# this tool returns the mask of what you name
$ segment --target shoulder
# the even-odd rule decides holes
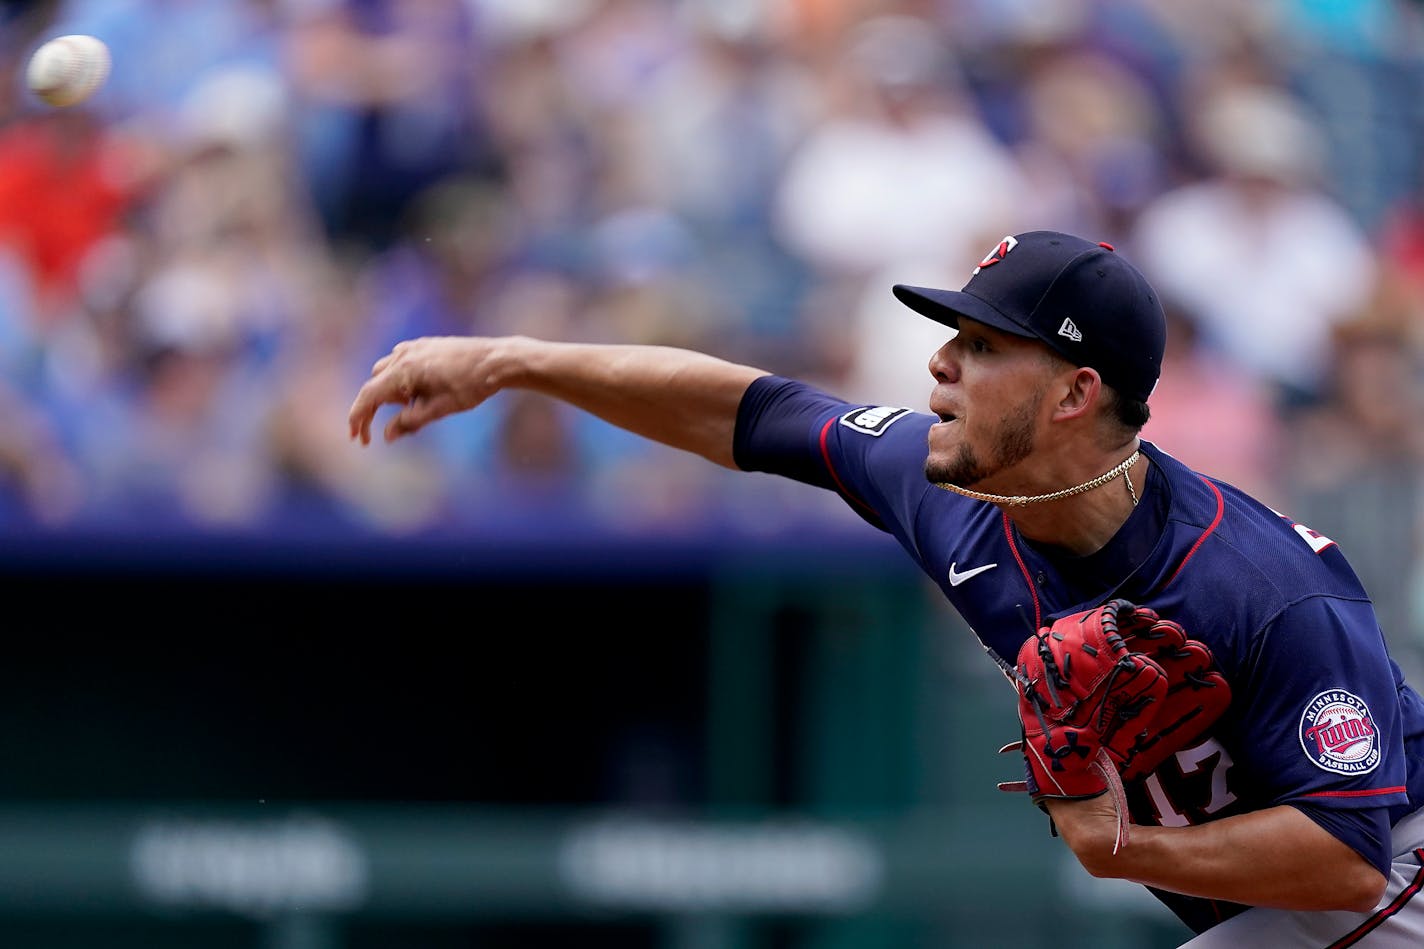
[[[1153,446],[1147,447],[1154,462],[1160,465],[1172,495],[1164,544],[1164,583],[1194,599],[1199,597],[1250,604],[1252,615],[1261,622],[1302,598],[1315,595],[1356,600],[1368,599],[1361,583],[1336,543],[1324,535],[1276,510],[1235,487],[1192,470]]]

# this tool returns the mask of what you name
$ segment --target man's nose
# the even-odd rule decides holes
[[[958,377],[958,361],[953,351],[954,341],[950,340],[946,343],[931,356],[928,367],[932,377],[938,381],[955,381]]]

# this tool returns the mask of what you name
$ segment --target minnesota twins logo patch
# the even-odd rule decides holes
[[[1351,693],[1341,690],[1328,690],[1318,694],[1303,710],[1299,726],[1299,738],[1303,749],[1315,765],[1325,770],[1348,775],[1369,773],[1378,765],[1381,755],[1375,724],[1365,702]]]
[[[909,407],[882,407],[860,408],[848,413],[840,418],[839,423],[864,434],[880,437],[891,424],[913,412]]]

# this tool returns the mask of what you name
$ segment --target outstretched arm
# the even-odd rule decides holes
[[[371,376],[355,397],[349,412],[350,437],[369,445],[374,414],[385,404],[401,406],[383,429],[386,442],[414,433],[446,415],[473,409],[502,389],[517,388],[539,392],[569,403],[633,433],[693,453],[733,469],[733,433],[740,399],[751,382],[767,372],[693,351],[659,346],[563,343],[523,337],[428,337],[402,342],[374,364]]]

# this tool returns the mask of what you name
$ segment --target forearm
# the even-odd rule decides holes
[[[739,403],[750,383],[767,372],[693,351],[654,346],[562,343],[512,339],[511,343],[519,352],[514,385],[546,394],[575,406],[642,437],[694,453],[729,468],[735,467],[732,456],[733,436]]]
[[[1385,885],[1384,877],[1360,855],[1291,806],[1280,806],[1190,827],[1132,826],[1129,842],[1114,855],[1111,851],[1116,822],[1104,798],[1087,801],[1053,802],[1049,805],[1059,832],[1087,870],[1095,876],[1124,879],[1188,895],[1284,909],[1367,911],[1375,905]]]

